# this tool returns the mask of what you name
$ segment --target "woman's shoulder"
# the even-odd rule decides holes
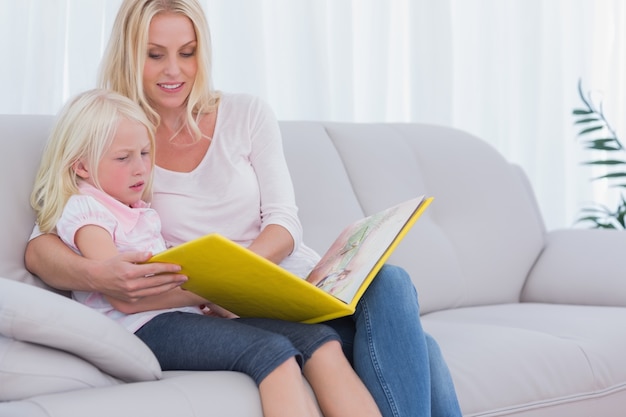
[[[223,109],[227,109],[236,111],[251,110],[270,110],[269,104],[261,98],[252,94],[246,93],[239,93],[221,92],[220,105]]]

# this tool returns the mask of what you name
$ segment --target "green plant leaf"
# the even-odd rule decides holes
[[[603,179],[618,178],[622,178],[626,177],[626,172],[616,172],[614,173],[609,173],[596,178],[594,179]]]
[[[572,114],[575,118],[574,125],[581,126],[586,125],[587,127],[577,134],[582,137],[595,133],[597,134],[591,136],[604,136],[599,138],[582,140],[584,148],[593,151],[613,152],[617,151],[626,152],[616,133],[603,114],[602,105],[595,106],[589,95],[583,94],[582,79],[578,80],[578,93],[582,103],[585,108],[577,107],[573,109]],[[617,229],[626,230],[626,197],[620,193],[621,201],[613,211],[604,205],[596,204],[581,209],[581,214],[575,223],[589,223],[591,228],[604,229]],[[626,178],[626,172],[611,172],[611,168],[626,165],[626,158],[613,158],[593,159],[582,163],[583,165],[604,166],[609,172],[604,175],[590,179],[594,181],[603,179],[609,181],[609,187],[626,188],[626,183],[622,181],[613,181]],[[605,131],[606,133],[600,135],[598,131]]]
[[[578,135],[582,135],[599,130],[603,129],[605,127],[602,125],[600,126],[595,126],[588,128],[585,129],[579,132]]]
[[[613,137],[605,137],[601,138],[597,138],[592,140],[596,142],[602,141],[607,142],[605,143],[612,142],[619,143],[619,140],[617,138]]]
[[[618,160],[596,160],[594,161],[587,161],[582,163],[585,165],[611,165],[609,166],[618,165],[622,165],[626,164],[626,161]]]
[[[600,139],[596,139],[592,140],[584,141],[587,149],[591,149],[605,151],[617,151],[621,150],[620,144],[613,139],[607,138]]]
[[[601,120],[597,118],[584,118],[586,119],[581,119],[576,121],[575,124],[582,124],[592,122],[596,122]]]

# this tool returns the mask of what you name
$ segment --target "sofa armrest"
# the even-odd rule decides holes
[[[596,229],[569,229],[548,232],[545,246],[528,277],[520,299],[524,302],[536,302],[608,306],[626,306],[626,233],[621,231]]]

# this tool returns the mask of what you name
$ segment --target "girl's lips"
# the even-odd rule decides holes
[[[135,190],[143,188],[144,184],[144,182],[141,182],[134,184],[130,186],[130,188]]]

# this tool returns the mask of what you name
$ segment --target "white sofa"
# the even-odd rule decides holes
[[[285,150],[293,177],[307,244],[322,251],[341,228],[349,222],[416,195],[433,195],[435,200],[391,258],[410,272],[419,291],[424,326],[439,342],[451,370],[464,416],[623,416],[626,409],[626,334],[621,327],[626,321],[626,233],[612,231],[572,230],[546,231],[529,183],[520,169],[504,160],[495,150],[477,138],[450,128],[413,124],[353,124],[310,122],[282,122]],[[2,196],[0,210],[0,332],[0,416],[144,416],[149,417],[222,416],[261,416],[257,391],[249,377],[231,372],[162,372],[146,346],[112,322],[65,297],[24,283],[43,286],[23,268],[23,251],[34,220],[27,200],[42,147],[53,119],[49,116],[0,115],[0,180]]]

